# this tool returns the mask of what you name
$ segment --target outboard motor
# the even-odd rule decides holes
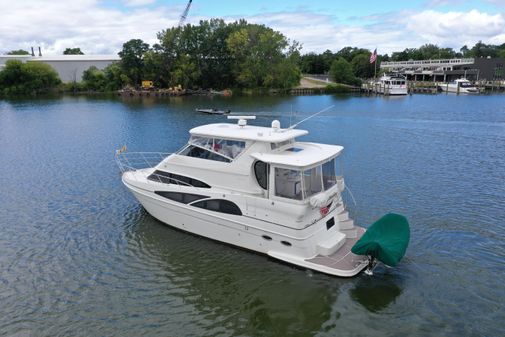
[[[408,220],[403,216],[398,214],[390,213],[385,215],[369,227],[360,239],[356,243],[351,250],[355,255],[364,255],[369,256],[370,261],[366,271],[367,274],[371,275],[377,259],[387,265],[392,267],[396,266],[405,254],[410,238],[410,230]]]

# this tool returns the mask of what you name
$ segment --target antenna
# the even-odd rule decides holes
[[[311,115],[297,123],[289,127],[287,130],[293,129],[300,124],[314,117],[319,114],[328,110],[334,107],[336,105],[332,105]]]

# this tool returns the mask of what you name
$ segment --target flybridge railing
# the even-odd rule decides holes
[[[155,152],[126,152],[125,148],[116,151],[115,160],[121,172],[132,171],[136,171],[142,169],[155,167],[157,165],[167,157],[171,153]]]

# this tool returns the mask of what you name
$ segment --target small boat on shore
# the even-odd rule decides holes
[[[440,89],[444,92],[456,93],[460,94],[478,94],[480,93],[479,89],[468,80],[465,78],[461,78],[448,83],[441,83],[438,85]]]
[[[343,150],[342,146],[299,141],[295,138],[307,135],[308,131],[294,128],[302,122],[283,129],[278,120],[272,121],[271,127],[251,126],[246,122],[256,116],[227,116],[239,123],[223,123],[204,125],[191,129],[188,143],[178,153],[128,153],[125,146],[116,152],[116,161],[122,172],[122,182],[152,216],[173,227],[212,239],[258,252],[291,264],[336,276],[352,277],[367,267],[370,274],[377,260],[394,267],[404,255],[409,239],[408,220],[398,215],[387,215],[367,229],[356,225],[351,217],[342,197],[345,187],[344,179],[340,172],[340,156]]]
[[[195,111],[204,113],[208,114],[212,114],[219,115],[227,114],[231,113],[231,110],[226,110],[210,109],[200,108],[196,108]]]

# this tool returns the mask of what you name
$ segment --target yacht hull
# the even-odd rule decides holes
[[[276,259],[305,268],[340,277],[351,277],[356,275],[368,265],[368,257],[351,254],[349,244],[359,239],[365,230],[359,228],[354,236],[343,240],[340,249],[327,255],[332,258],[331,263],[318,263],[322,260],[317,257],[323,257],[316,247],[322,235],[312,235],[305,238],[297,238],[281,233],[266,232],[253,221],[247,217],[223,214],[192,208],[174,203],[160,200],[151,192],[139,189],[125,182],[125,184],[143,206],[147,212],[160,221],[175,228],[215,240],[268,255]]]

